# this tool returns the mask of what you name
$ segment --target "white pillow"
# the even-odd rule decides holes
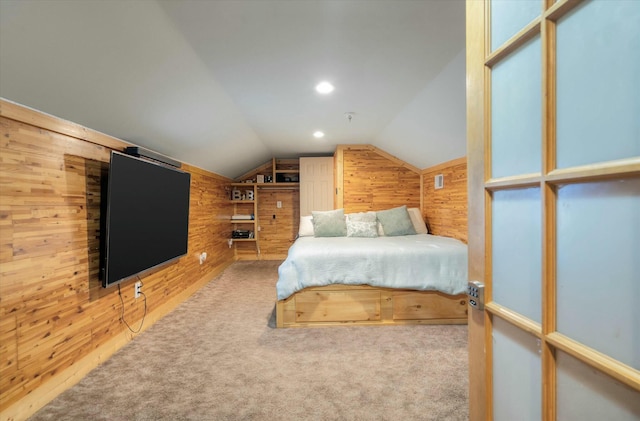
[[[301,237],[310,236],[314,236],[314,229],[312,221],[312,216],[310,215],[308,216],[303,216],[300,218],[299,231],[298,236]]]
[[[356,222],[376,222],[377,218],[376,213],[372,211],[355,213],[346,214],[346,217],[347,221]]]
[[[408,212],[412,223],[417,234],[428,234],[428,230],[426,226],[425,222],[418,208],[408,208]]]

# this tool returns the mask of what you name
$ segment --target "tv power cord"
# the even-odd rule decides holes
[[[131,332],[136,334],[140,332],[144,323],[147,311],[147,299],[146,294],[139,290],[139,294],[143,296],[144,302],[144,312],[141,320],[140,325],[137,330],[132,329],[128,323],[125,319],[124,314],[125,313],[124,302],[121,292],[120,284],[118,284],[118,295],[120,296],[121,306],[121,315],[120,319],[127,327]],[[143,285],[141,280],[138,276],[138,280],[140,281],[140,290]]]

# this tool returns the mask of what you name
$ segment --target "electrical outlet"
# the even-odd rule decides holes
[[[207,254],[206,252],[202,252],[199,257],[200,266],[201,265],[202,265],[206,259],[207,258]]]
[[[279,209],[282,208],[282,201],[277,201],[276,204],[278,206],[275,206]]]
[[[142,282],[141,281],[137,281],[134,285],[134,298],[138,299],[141,293]]]

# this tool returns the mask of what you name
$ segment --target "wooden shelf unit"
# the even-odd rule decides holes
[[[257,254],[260,254],[258,235],[258,206],[257,185],[254,183],[231,183],[231,190],[238,190],[245,193],[248,191],[253,193],[254,200],[248,200],[244,199],[238,200],[233,200],[228,201],[233,205],[233,211],[232,215],[253,215],[253,219],[237,219],[239,220],[230,219],[231,229],[232,231],[238,229],[248,229],[253,232],[253,238],[233,238],[231,234],[229,237],[233,243],[240,242],[255,242]]]
[[[276,184],[291,183],[299,183],[299,159],[281,159],[273,158],[272,169],[272,178]]]
[[[259,199],[260,190],[266,191],[275,190],[299,190],[299,158],[272,158],[267,162],[235,179],[230,185],[232,189],[244,191],[253,190],[254,200],[230,200],[233,207],[232,215],[253,213],[254,220],[230,220],[232,230],[253,228],[254,238],[248,239],[232,239],[236,259],[241,260],[262,259],[260,243]],[[269,254],[269,250],[273,249],[273,237],[262,238],[263,244],[267,245],[266,256],[273,256],[273,253]],[[259,175],[271,178],[272,182],[256,182]],[[251,243],[255,243],[257,256],[253,255],[249,245],[240,243]],[[266,221],[267,231],[274,235],[273,230],[269,231],[270,221]],[[253,212],[247,212],[248,206],[253,203]],[[296,181],[277,181],[279,180],[293,179]],[[265,193],[268,199],[272,194]],[[282,235],[287,235],[284,230]]]
[[[235,180],[241,182],[252,180],[251,184],[255,184],[261,187],[265,187],[273,185],[277,185],[281,187],[295,187],[299,185],[299,158],[273,158],[260,166],[244,174]],[[257,180],[258,175],[267,177],[271,177],[272,181],[258,183]],[[251,183],[238,183],[241,184],[249,184]],[[289,181],[285,181],[288,177]]]

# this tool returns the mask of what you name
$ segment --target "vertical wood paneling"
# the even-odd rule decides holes
[[[117,286],[103,290],[98,279],[102,182],[107,173],[111,146],[121,150],[127,144],[73,124],[2,101],[0,157],[0,316],[0,410],[4,417],[25,418],[47,402],[54,391],[60,392],[74,383],[70,378],[81,370],[88,371],[97,363],[88,357],[98,351],[101,358],[110,355],[133,336],[120,320],[121,304]],[[182,168],[191,173],[191,193],[188,254],[176,262],[142,276],[148,309],[144,329],[150,325],[232,261],[234,253],[227,246],[229,205],[226,187],[230,180],[188,165]],[[143,300],[132,298],[134,279],[121,284],[126,321],[134,328],[139,326],[143,313]],[[200,266],[198,257],[201,252],[207,252],[209,258]]]
[[[424,209],[423,214],[427,221],[432,234],[456,238],[466,243],[468,239],[467,212],[467,169],[466,158],[461,158],[423,170]],[[435,190],[434,185],[434,177],[441,173],[444,178],[444,188]]]
[[[372,146],[362,145],[358,146],[338,147],[340,159],[337,168],[337,181],[343,183],[336,186],[341,197],[336,203],[341,203],[346,213],[383,210],[403,205],[410,207],[420,207],[420,171]]]

